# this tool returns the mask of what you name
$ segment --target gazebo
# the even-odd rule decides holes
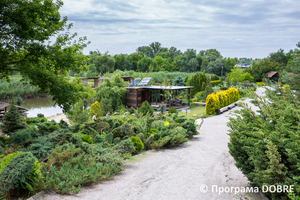
[[[166,102],[167,109],[171,108],[171,106],[173,106],[177,109],[181,108],[185,105],[177,104],[179,105],[175,105],[173,104],[175,103],[168,99],[164,99],[164,94],[166,90],[171,91],[171,90],[176,91],[176,95],[178,91],[179,90],[187,90],[188,94],[188,106],[190,106],[190,89],[195,87],[191,86],[166,86],[152,85],[148,85],[150,81],[153,78],[137,78],[139,79],[134,79],[132,83],[125,89],[127,89],[126,94],[126,105],[130,107],[136,107],[134,108],[140,107],[143,102],[146,101],[155,108],[159,107],[160,106],[162,102]]]

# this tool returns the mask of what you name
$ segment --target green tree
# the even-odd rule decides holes
[[[249,74],[251,73],[245,72],[244,71],[244,70],[240,68],[235,68],[231,69],[231,72],[226,75],[226,76],[230,78],[230,80],[234,82],[251,81],[253,80],[253,77]]]
[[[101,114],[102,113],[100,105],[98,101],[97,101],[91,105],[90,112],[89,113],[90,117],[94,116],[95,112],[97,115],[97,119]]]
[[[72,122],[80,124],[84,124],[83,123],[88,121],[89,117],[89,111],[84,104],[84,102],[83,101],[79,101],[79,102],[73,105],[72,106],[70,110],[66,113],[69,120]]]
[[[2,132],[8,135],[10,135],[14,132],[20,129],[22,129],[26,128],[26,124],[21,120],[22,118],[19,111],[17,107],[13,105],[9,106],[8,112],[5,113],[3,119],[2,125],[1,126]]]
[[[81,98],[85,98],[87,94],[84,87],[80,87],[80,81],[69,81],[68,76],[57,76],[58,73],[68,74],[68,71],[79,72],[85,69],[83,65],[89,58],[81,53],[83,49],[87,45],[86,38],[82,38],[72,43],[73,38],[78,34],[69,35],[69,30],[73,24],[67,24],[67,18],[60,17],[59,9],[63,5],[62,1],[44,0],[27,1],[19,0],[8,0],[0,2],[0,72],[0,79],[3,78],[9,79],[8,75],[12,72],[19,72],[25,80],[28,80],[31,84],[39,86],[42,92],[49,92],[58,105],[62,106],[66,110]],[[56,37],[56,41],[52,43],[48,42],[52,37]],[[59,32],[67,30],[66,34],[57,35]]]
[[[150,64],[152,63],[152,59],[147,57],[146,57],[142,58],[142,59],[138,61],[137,67],[137,71],[142,72],[146,72],[149,68]]]
[[[128,58],[130,63],[132,64],[132,70],[136,71],[137,69],[137,65],[139,60],[141,60],[144,56],[144,54],[140,52],[135,53],[137,52],[130,54]]]
[[[300,138],[299,131],[300,109],[299,111],[300,104],[294,96],[293,92],[289,88],[278,87],[276,91],[266,90],[266,97],[253,96],[254,100],[254,104],[258,107],[258,111],[254,111],[245,103],[241,104],[241,110],[234,111],[236,114],[230,118],[228,125],[230,128],[229,132],[230,142],[228,145],[230,153],[236,161],[236,165],[248,179],[251,185],[258,187],[274,185],[294,185],[294,188],[298,190],[298,195],[300,182],[292,179],[299,177],[300,173],[297,165],[300,161]],[[288,199],[285,193],[278,191],[274,193],[266,193],[270,199]],[[275,95],[279,93],[282,95]]]

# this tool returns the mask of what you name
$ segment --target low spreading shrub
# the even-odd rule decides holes
[[[169,113],[177,113],[177,110],[173,107],[171,107],[168,112]]]
[[[149,105],[148,101],[144,101],[140,107],[138,108],[138,112],[144,114],[142,115],[146,115],[147,113],[152,116],[154,111],[154,108],[150,105]]]

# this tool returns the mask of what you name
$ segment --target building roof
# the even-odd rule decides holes
[[[167,90],[174,90],[187,89],[194,88],[194,86],[167,86],[151,85],[153,86],[149,86],[133,87],[127,87],[127,89],[147,89],[162,90],[160,89]]]
[[[278,75],[280,74],[276,71],[269,71],[271,72],[267,72],[268,79],[269,78],[270,78],[277,74]]]
[[[4,110],[5,108],[10,106],[10,104],[9,103],[1,102],[0,103],[0,110]]]

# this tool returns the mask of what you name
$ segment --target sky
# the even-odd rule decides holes
[[[105,0],[63,0],[64,4],[60,11],[61,16],[67,16],[69,23],[73,23],[72,32],[77,32],[80,37],[86,36],[91,43],[85,48],[84,53],[87,54],[91,51],[99,50],[102,53],[108,52],[113,55],[118,54],[129,54],[135,52],[138,47],[143,46],[147,46],[151,43],[156,41],[161,43],[163,47],[175,47],[183,52],[189,49],[196,49],[198,54],[199,50],[216,49],[225,57],[265,58],[272,52],[276,52],[281,48],[287,52],[291,49],[295,49],[297,44],[300,40],[300,0],[208,0],[204,1],[198,0]]]

